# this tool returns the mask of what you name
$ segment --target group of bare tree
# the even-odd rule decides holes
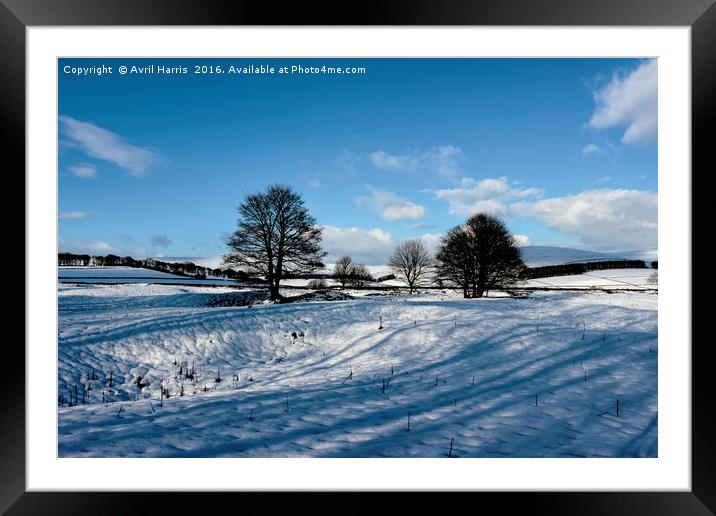
[[[443,237],[434,259],[420,240],[408,240],[399,245],[388,263],[395,272],[409,287],[411,294],[427,276],[435,283],[460,288],[465,298],[480,298],[492,289],[507,287],[519,279],[519,274],[524,268],[520,250],[514,238],[500,219],[494,215],[480,213],[470,217],[466,222],[451,229]]]
[[[493,215],[481,213],[469,218],[466,223],[452,228],[442,237],[440,246],[434,260],[420,240],[408,240],[399,245],[390,259],[389,264],[395,272],[408,286],[411,294],[427,276],[432,275],[433,282],[460,287],[465,298],[480,298],[491,289],[505,287],[517,281],[519,272],[524,266],[519,248],[502,221]]]
[[[265,191],[246,195],[238,209],[239,215],[237,228],[228,241],[229,253],[223,258],[226,265],[239,267],[240,271],[203,268],[190,263],[165,263],[150,259],[138,261],[131,258],[112,255],[101,257],[60,253],[58,259],[60,265],[116,265],[137,266],[197,277],[206,277],[207,273],[240,279],[259,276],[267,282],[272,300],[281,300],[280,289],[281,281],[290,276],[311,274],[325,267],[322,261],[326,254],[321,248],[322,229],[305,206],[302,197],[289,186],[272,184]],[[396,247],[388,263],[397,278],[401,279],[412,293],[429,281],[462,290],[465,297],[481,297],[491,289],[507,286],[517,280],[519,271],[524,268],[518,247],[502,221],[495,216],[482,213],[470,217],[466,222],[451,229],[443,236],[436,256],[432,256],[421,240],[413,239],[404,241]],[[347,285],[361,287],[374,280],[367,266],[353,262],[349,256],[342,256],[334,266],[332,276],[344,289]],[[320,289],[319,282],[313,285]]]
[[[480,298],[491,289],[507,286],[517,280],[519,271],[524,267],[518,247],[503,222],[495,216],[481,213],[469,218],[466,222],[451,229],[442,238],[439,248],[434,258],[419,239],[406,240],[397,246],[387,263],[398,277],[404,282],[412,293],[429,279],[439,282],[443,285],[461,289],[465,298]],[[271,185],[263,192],[247,195],[239,208],[238,228],[227,243],[231,251],[225,258],[225,263],[239,266],[265,277],[269,285],[271,298],[277,300],[281,298],[279,290],[281,280],[292,274],[310,274],[323,267],[322,259],[326,254],[321,249],[322,230],[304,205],[302,197],[289,186]],[[342,256],[335,265],[331,276],[342,286],[362,286],[373,280],[367,266],[353,262],[349,256]]]
[[[374,280],[367,266],[363,264],[354,264],[350,256],[343,256],[335,263],[332,275],[333,279],[337,282],[344,288],[348,285],[361,287]]]

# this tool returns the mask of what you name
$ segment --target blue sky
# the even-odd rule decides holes
[[[323,228],[328,260],[345,253],[366,264],[381,264],[401,239],[420,238],[433,247],[441,234],[479,210],[501,215],[511,230],[526,244],[567,246],[593,250],[656,254],[657,194],[656,60],[628,59],[60,59],[59,64],[58,124],[59,234],[61,251],[147,256],[216,256],[225,252],[224,238],[236,227],[236,208],[244,195],[276,182],[293,184]],[[365,67],[364,74],[227,74],[228,67],[252,65],[286,66]],[[156,73],[119,75],[117,67],[153,65]],[[194,74],[194,65],[220,65],[223,74]],[[80,75],[71,68],[112,67],[112,73]],[[158,65],[187,67],[187,74],[158,74]]]

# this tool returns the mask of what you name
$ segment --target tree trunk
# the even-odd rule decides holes
[[[279,300],[281,297],[279,291],[278,285],[276,285],[272,283],[270,286],[270,296],[271,300]]]

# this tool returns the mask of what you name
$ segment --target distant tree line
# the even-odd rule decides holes
[[[216,277],[242,281],[252,280],[256,281],[259,279],[251,276],[244,271],[227,268],[213,268],[197,265],[191,262],[165,262],[151,258],[143,259],[135,259],[129,256],[122,257],[111,254],[103,256],[93,256],[86,254],[58,253],[58,266],[96,266],[100,267],[117,266],[123,266],[137,268],[143,268],[196,279],[205,279],[208,275]]]
[[[94,263],[93,257],[89,255],[85,254],[59,253],[58,256],[58,266],[88,266]]]
[[[122,257],[111,254],[104,256],[93,256],[86,254],[77,254],[64,252],[66,253],[58,253],[58,265],[63,266],[125,266],[140,267],[136,264],[142,260],[136,260],[131,257]]]
[[[601,261],[574,263],[536,267],[526,267],[520,270],[519,275],[519,279],[531,279],[558,276],[576,275],[585,273],[590,271],[611,269],[632,268],[646,268],[645,262],[641,260],[610,260],[606,261]]]

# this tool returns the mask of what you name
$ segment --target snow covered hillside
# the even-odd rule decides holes
[[[654,457],[657,451],[657,295],[653,293],[549,292],[518,299],[504,297],[465,301],[450,293],[391,296],[367,296],[341,301],[211,308],[205,305],[214,295],[236,291],[232,289],[157,285],[59,285],[58,389],[63,401],[58,409],[59,456],[108,457],[448,457]],[[79,406],[66,406],[77,385]],[[84,385],[92,386],[82,405]],[[160,401],[160,388],[170,397]]]
[[[577,262],[601,260],[612,260],[625,259],[625,257],[620,255],[554,246],[524,246],[520,248],[522,255],[523,262],[529,267],[537,267],[549,265],[558,265],[573,262]]]
[[[218,255],[214,256],[196,256],[174,257],[156,256],[155,259],[163,262],[172,263],[180,263],[189,262],[199,266],[215,269],[216,268],[225,268],[226,266],[223,262],[223,255]]]
[[[532,279],[521,282],[519,286],[534,288],[552,288],[607,289],[653,289],[657,287],[652,278],[655,270],[648,269],[618,269],[591,271],[583,274]]]
[[[89,278],[104,278],[108,279],[115,278],[132,278],[155,279],[178,278],[184,277],[164,272],[149,269],[123,266],[108,266],[98,267],[88,266],[60,266],[58,269],[58,277],[62,279]]]
[[[235,281],[223,278],[210,277],[204,280],[200,280],[190,277],[177,275],[150,269],[121,266],[87,267],[77,266],[60,266],[58,270],[58,282],[63,283],[88,284],[98,284],[141,283],[150,284],[154,283],[165,284],[192,285],[236,285]]]

